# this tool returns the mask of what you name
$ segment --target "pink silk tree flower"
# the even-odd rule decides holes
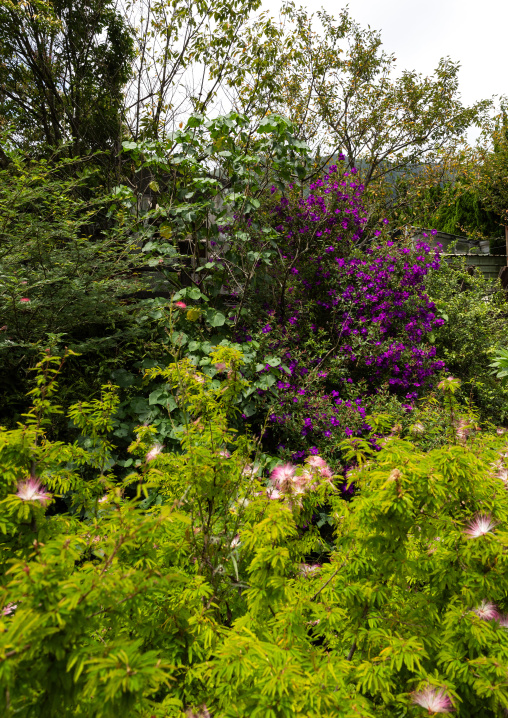
[[[498,621],[499,619],[499,625],[504,628],[508,628],[508,615],[504,614],[505,615],[500,615]]]
[[[466,535],[472,538],[477,538],[493,531],[493,530],[497,524],[490,515],[479,514],[470,522],[465,530]]]
[[[299,572],[302,576],[307,577],[313,575],[321,569],[321,564],[311,564],[301,563],[299,566]]]
[[[318,469],[321,476],[327,478],[331,478],[332,473],[326,461],[322,457],[315,455],[317,456],[309,456],[306,461],[307,464],[312,467]]]
[[[309,471],[305,470],[304,471],[300,471],[294,475],[293,481],[296,489],[302,491],[310,487],[311,483],[315,480],[315,476]]]
[[[273,485],[280,490],[289,490],[293,487],[296,467],[289,463],[284,464],[274,468],[270,475],[270,479]]]
[[[1,611],[1,615],[6,616],[12,614],[16,610],[17,606],[17,604],[12,603],[8,603]]]
[[[489,621],[494,620],[499,618],[499,613],[496,605],[491,602],[484,600],[472,611],[482,620]]]
[[[184,302],[180,301],[178,301],[174,303],[174,306],[180,309],[186,309],[187,307],[187,306]]]
[[[16,495],[24,501],[38,501],[43,507],[47,504],[51,498],[51,496],[42,485],[38,479],[31,478],[18,483]]]
[[[158,443],[151,447],[151,448],[147,453],[145,458],[146,462],[149,462],[155,459],[161,452],[165,445]]]
[[[444,713],[449,713],[454,709],[450,699],[443,690],[429,686],[426,688],[413,694],[413,703],[427,709],[429,714]]]
[[[29,303],[31,301],[30,298],[22,297],[24,298],[20,298],[20,302],[25,303]]]

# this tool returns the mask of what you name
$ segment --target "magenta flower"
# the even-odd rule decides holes
[[[161,452],[164,447],[164,445],[158,443],[154,445],[153,445],[149,451],[147,452],[145,460],[148,462],[154,460]]]
[[[174,303],[174,306],[180,309],[186,309],[187,307],[187,306],[184,302],[180,301],[178,301]]]
[[[493,521],[491,515],[478,515],[468,525],[465,532],[470,538],[477,538],[491,532],[496,527],[497,523]]]
[[[494,620],[499,618],[499,613],[496,605],[490,602],[484,600],[472,611],[482,620],[489,621]]]
[[[426,688],[413,694],[413,703],[427,709],[429,714],[442,713],[449,713],[454,709],[450,699],[443,690],[429,686]]]
[[[20,302],[25,303],[29,303],[31,301],[30,298],[22,297],[24,298],[20,298]]]
[[[51,496],[41,484],[39,480],[34,478],[30,478],[18,483],[16,495],[24,501],[38,501],[43,507],[47,504],[51,498]]]

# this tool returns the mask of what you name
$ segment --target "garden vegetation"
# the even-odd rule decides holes
[[[448,260],[435,238],[440,228],[495,239],[506,231],[508,146],[505,115],[488,100],[464,108],[458,90],[458,66],[443,60],[429,79],[408,71],[397,76],[376,32],[362,30],[344,10],[338,19],[285,4],[278,21],[260,13],[257,0],[206,3],[192,0],[128,3],[0,0],[0,589],[0,707],[6,718],[293,718],[399,718],[452,713],[463,718],[496,718],[508,714],[508,307],[503,286]],[[465,131],[475,122],[484,132],[475,149],[464,144]]]

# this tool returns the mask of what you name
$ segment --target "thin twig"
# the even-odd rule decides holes
[[[309,601],[314,601],[317,597],[324,589],[333,579],[344,566],[346,563],[348,554],[346,554],[346,556],[343,562],[330,577],[318,590],[312,597]]]

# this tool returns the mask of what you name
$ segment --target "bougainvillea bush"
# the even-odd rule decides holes
[[[455,429],[444,446],[426,453],[408,441],[386,436],[380,452],[352,437],[344,453],[356,459],[356,496],[344,502],[332,471],[322,456],[311,455],[300,465],[267,463],[254,439],[233,432],[230,422],[243,386],[241,353],[222,346],[211,357],[224,368],[224,378],[217,383],[185,359],[158,370],[187,416],[179,452],[165,453],[151,426],[140,426],[130,451],[133,460],[128,477],[119,480],[107,436],[117,401],[113,388],[105,388],[102,400],[77,403],[69,415],[82,434],[74,446],[48,440],[60,361],[47,355],[43,358],[30,412],[19,429],[0,432],[1,501],[0,662],[0,704],[5,717],[37,718],[122,716],[198,718],[328,716],[392,718],[454,713],[460,718],[498,718],[508,707],[508,492],[508,449],[507,436]],[[326,508],[334,538],[324,542],[315,517]],[[441,387],[451,395],[457,383],[448,379]]]
[[[278,233],[279,259],[268,272],[269,282],[258,293],[257,315],[263,313],[256,338],[268,350],[282,358],[286,374],[278,380],[266,402],[270,407],[271,433],[282,452],[290,442],[292,450],[307,451],[312,445],[329,452],[348,435],[358,435],[369,429],[365,417],[396,397],[401,411],[408,410],[444,367],[428,337],[444,322],[425,292],[424,281],[428,273],[440,268],[439,252],[424,242],[391,241],[383,222],[370,238],[364,236],[366,213],[361,203],[363,188],[356,180],[355,174],[333,165],[323,177],[312,183],[307,197],[295,186],[288,187],[287,196],[281,196],[273,186],[273,200],[266,213]],[[252,335],[252,323],[247,330]]]

